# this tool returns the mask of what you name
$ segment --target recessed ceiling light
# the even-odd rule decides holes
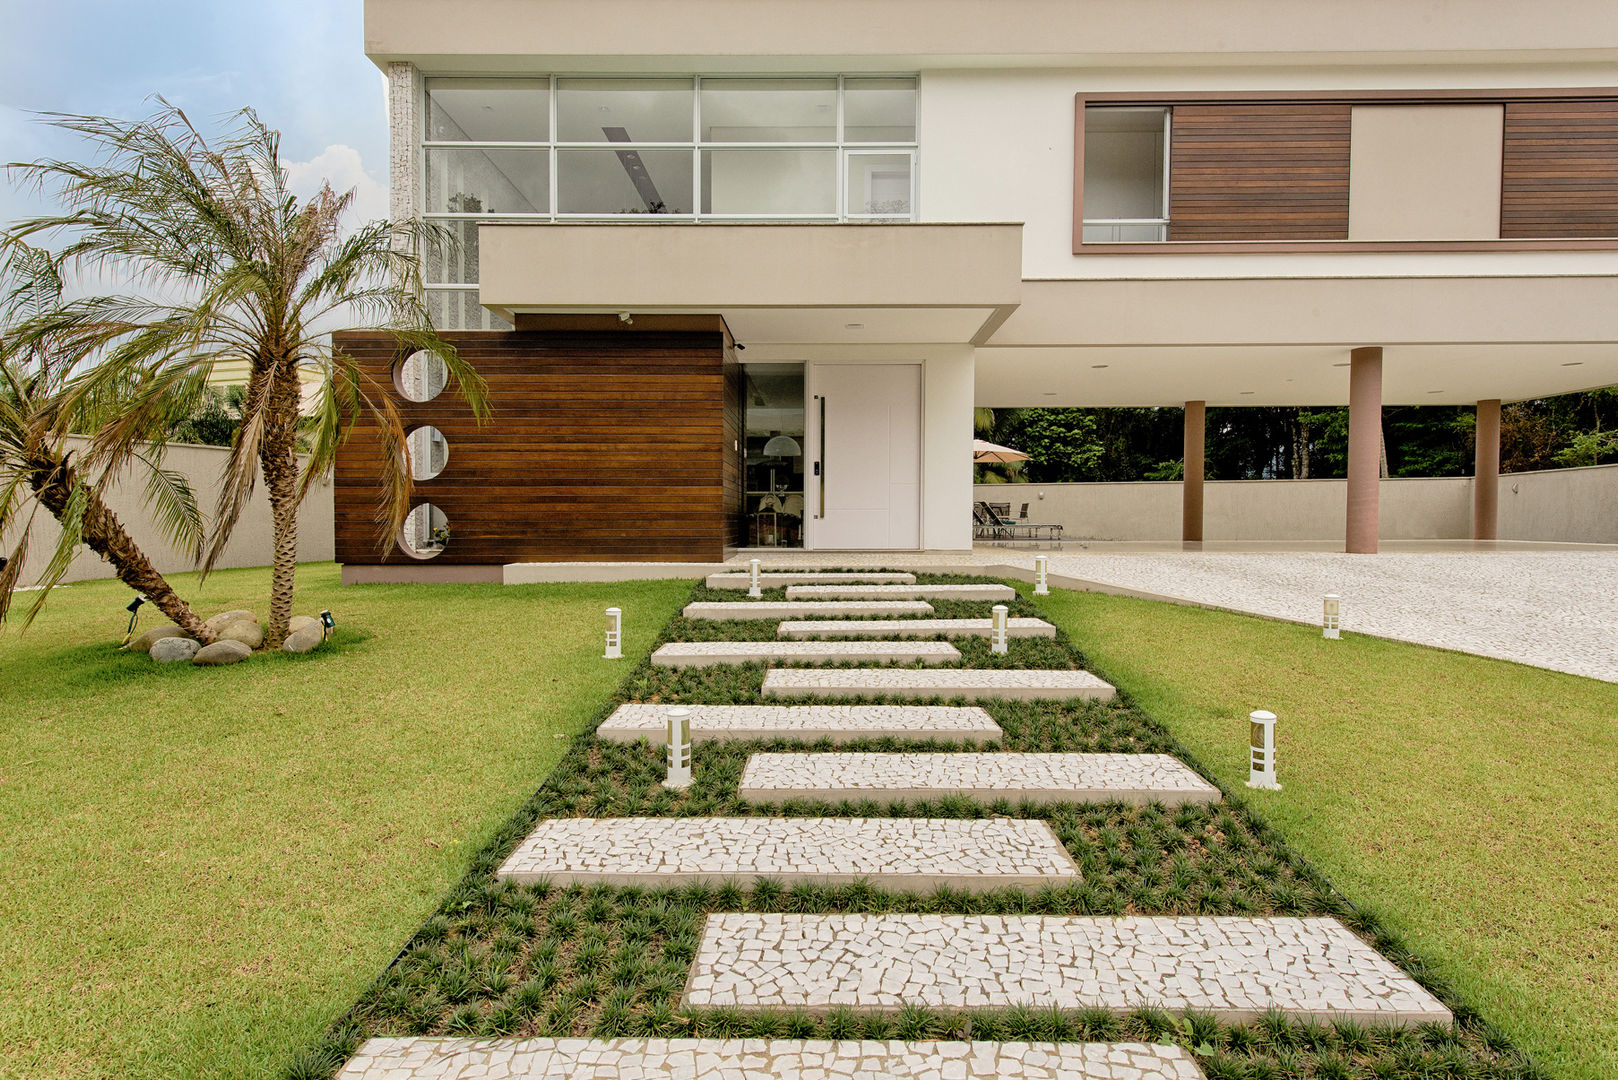
[[[1057,396],[1057,392],[1042,392],[1042,396]]]
[[[1444,392],[1441,388],[1427,391],[1428,394],[1440,394]]]
[[[1573,361],[1571,362],[1564,362],[1560,365],[1564,367],[1582,366],[1584,362],[1580,361]]]
[[[1095,370],[1106,369],[1111,365],[1105,364],[1094,364],[1090,366]]]
[[[1241,391],[1240,394],[1244,396],[1252,395],[1256,392],[1251,390],[1247,391]]]
[[[864,330],[864,323],[848,323],[844,325],[846,330]]]
[[[1333,363],[1332,366],[1337,368],[1346,367],[1350,367],[1350,362],[1339,362],[1337,363]]]

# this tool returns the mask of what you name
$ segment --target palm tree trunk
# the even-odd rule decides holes
[[[204,644],[212,643],[216,636],[172,588],[129,535],[116,516],[93,490],[87,492],[88,500],[81,526],[81,535],[85,544],[114,567],[118,578],[135,591],[144,595],[176,625]],[[69,498],[79,479],[65,457],[41,451],[29,461],[30,488],[40,503],[59,521],[65,512]]]
[[[271,391],[270,421],[261,444],[260,463],[271,507],[274,548],[273,552],[269,620],[266,632],[266,647],[277,649],[286,637],[294,598],[297,549],[298,464],[296,454],[296,426],[299,413],[301,388],[294,367],[289,373],[276,375]]]

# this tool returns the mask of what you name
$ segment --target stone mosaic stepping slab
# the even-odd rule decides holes
[[[968,584],[903,585],[897,584],[861,585],[857,584],[791,585],[786,588],[787,599],[942,599],[976,601],[1007,601],[1015,599],[1017,594],[1010,586],[996,583]]]
[[[947,642],[855,641],[758,641],[716,642],[670,642],[658,648],[651,656],[652,665],[671,667],[693,667],[773,661],[821,663],[825,662],[920,663],[936,665],[960,660],[961,652]]]
[[[858,739],[894,738],[959,742],[976,742],[1001,739],[1003,731],[984,709],[972,706],[860,705],[818,704],[795,706],[773,705],[690,705],[692,743],[721,739],[750,740],[786,738],[812,743],[826,738],[838,743]],[[657,704],[624,704],[596,729],[597,738],[628,743],[644,737],[653,745],[665,745],[667,712],[677,706]]]
[[[686,1005],[705,1007],[827,1009],[838,1005],[889,1010],[910,1004],[949,1008],[1031,1006],[1068,1008],[1101,1007],[1121,1012],[1148,1005],[1175,1012],[1194,1008],[1233,1021],[1255,1019],[1272,1007],[1292,1016],[1374,1023],[1453,1022],[1450,1010],[1339,922],[1331,918],[969,916],[965,915],[812,915],[728,913],[710,915],[683,995]]]
[[[910,669],[772,669],[766,672],[761,694],[766,697],[806,697],[835,698],[881,696],[914,698],[1021,699],[1086,699],[1109,700],[1115,696],[1115,688],[1087,671],[1032,669]]]
[[[989,638],[992,632],[992,618],[977,619],[834,620],[803,620],[782,622],[778,628],[778,637],[788,639],[823,637],[855,638],[860,637],[972,637]],[[1044,620],[1033,618],[1008,618],[1008,637],[1055,637],[1055,627]]]
[[[1079,880],[1079,869],[1045,822],[1026,819],[905,819],[745,817],[723,818],[560,818],[543,820],[496,872],[500,877],[525,883],[545,879],[555,884],[588,883],[652,886],[751,881],[761,877],[787,884],[808,880],[838,884],[864,880],[881,887],[926,891],[942,886],[978,890]]]
[[[692,602],[682,610],[685,618],[723,620],[748,619],[785,619],[816,616],[905,616],[934,614],[934,607],[922,601],[889,600],[845,601],[826,600],[770,601],[745,601]]]
[[[900,572],[828,572],[806,571],[760,571],[760,586],[767,588],[799,584],[846,584],[853,583],[876,584],[915,584],[915,574]],[[705,580],[706,587],[717,589],[746,589],[750,587],[750,574],[746,571],[738,573],[720,573],[709,575]]]
[[[471,1039],[441,1038],[374,1038],[366,1041],[338,1075],[338,1080],[717,1080],[1094,1080],[1204,1080],[1199,1064],[1180,1047],[1141,1043],[1071,1043],[746,1039]]]
[[[1221,793],[1173,756],[1164,754],[975,752],[789,753],[751,754],[739,783],[738,794],[752,802],[783,802],[793,799],[836,802],[845,799],[912,800],[962,794],[985,802],[1001,798],[1036,803],[1091,802],[1162,803],[1171,807],[1190,802],[1217,802]]]

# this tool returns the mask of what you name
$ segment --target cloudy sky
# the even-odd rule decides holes
[[[42,126],[32,113],[53,111],[135,118],[152,112],[154,93],[181,107],[202,127],[244,106],[253,106],[267,124],[282,131],[282,150],[295,185],[306,194],[325,177],[339,190],[356,188],[358,211],[372,218],[386,214],[386,131],[382,75],[362,54],[362,0],[144,0],[0,0],[0,163],[79,155],[79,142]],[[0,181],[0,224],[43,208],[36,198]]]

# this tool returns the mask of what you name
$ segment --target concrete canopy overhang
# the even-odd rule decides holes
[[[1171,406],[1202,399],[1210,405],[1339,405],[1347,403],[1349,350],[1370,344],[1384,347],[1383,400],[1390,404],[1470,404],[1483,399],[1521,400],[1618,384],[1618,277],[1593,275],[1557,277],[1443,277],[1052,280],[1024,282],[1023,304],[976,352],[976,402],[985,407],[1074,406]]]
[[[480,301],[510,322],[522,314],[591,313],[663,314],[686,313],[721,314],[739,343],[826,344],[975,343],[983,340],[1015,310],[1022,292],[1020,224],[877,224],[570,223],[564,224],[484,224],[479,227]]]

